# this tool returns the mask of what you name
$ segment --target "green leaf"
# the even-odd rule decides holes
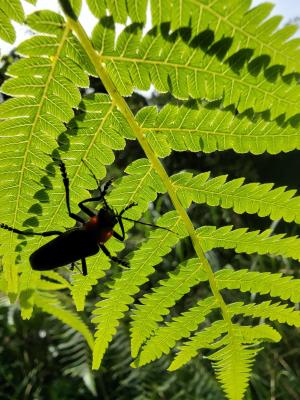
[[[228,57],[232,55],[241,49],[248,48],[253,49],[253,58],[267,55],[272,64],[276,64],[285,65],[285,74],[298,71],[300,66],[299,59],[299,38],[290,39],[298,28],[294,25],[287,25],[280,29],[278,27],[282,17],[274,17],[267,19],[273,9],[274,5],[270,3],[263,3],[252,9],[250,0],[242,1],[235,0],[228,2],[221,0],[151,0],[151,14],[154,25],[167,21],[171,21],[171,28],[173,31],[184,26],[191,26],[193,37],[209,28],[214,34],[215,41],[219,41],[225,38],[230,38],[232,42],[228,53]]]
[[[25,95],[35,98],[39,98],[42,94],[45,81],[41,78],[37,77],[33,77],[27,76],[29,77],[16,78],[5,81],[0,89],[4,93],[12,96]]]
[[[131,364],[135,367],[139,367],[157,359],[163,354],[168,354],[172,348],[176,345],[176,341],[182,338],[188,338],[192,332],[196,330],[200,324],[204,321],[206,317],[214,308],[218,307],[217,300],[213,297],[209,297],[199,301],[196,306],[185,312],[159,328],[155,333],[146,343],[143,347],[137,359]]]
[[[100,19],[101,17],[106,15],[106,10],[105,3],[101,1],[93,0],[86,0],[87,2],[87,4],[90,10],[94,15],[96,17]]]
[[[60,35],[64,27],[65,22],[63,17],[56,13],[52,11],[48,10],[41,10],[35,12],[27,17],[27,22],[30,27],[34,30],[38,32]]]
[[[292,326],[300,327],[300,312],[295,310],[293,307],[288,307],[288,304],[275,303],[271,303],[271,301],[266,301],[259,304],[252,303],[246,304],[241,302],[229,304],[229,310],[232,315],[241,314],[255,318],[267,318],[273,321],[278,321],[281,323],[286,323]]]
[[[186,262],[178,266],[174,272],[169,274],[169,278],[158,282],[158,288],[154,288],[152,292],[147,294],[140,299],[141,305],[136,305],[136,309],[132,317],[132,325],[131,330],[132,342],[131,346],[132,350],[132,357],[136,357],[141,346],[158,328],[158,322],[163,321],[163,316],[168,314],[170,309],[184,294],[188,293],[191,287],[199,283],[199,282],[207,280],[207,276],[203,268],[198,259],[191,259]]]
[[[213,365],[216,372],[217,378],[220,382],[226,394],[229,399],[243,399],[243,397],[248,385],[250,377],[252,365],[255,357],[259,350],[260,349],[255,349],[243,344],[243,339],[240,335],[239,330],[236,330],[232,335],[228,335],[223,343],[226,343],[224,347],[219,350],[209,357],[213,361]]]
[[[65,204],[65,194],[59,175],[50,179],[45,169],[52,159],[47,155],[57,148],[57,139],[66,129],[64,123],[73,118],[73,111],[71,107],[77,107],[80,100],[80,94],[77,87],[78,75],[73,83],[71,74],[65,79],[58,66],[60,61],[74,65],[76,59],[81,59],[80,45],[70,48],[71,35],[68,26],[58,32],[58,36],[35,36],[20,44],[19,51],[35,57],[18,60],[8,71],[13,78],[6,80],[2,86],[2,92],[17,97],[1,104],[4,120],[0,121],[2,132],[0,143],[1,154],[0,161],[1,190],[7,192],[1,199],[1,207],[7,217],[4,222],[11,226],[19,227],[36,225],[38,220],[39,229],[46,231],[56,229],[61,229],[62,217],[58,218],[57,222],[53,221],[54,211],[58,204]],[[15,265],[15,259],[20,249],[15,252],[16,246],[19,242],[18,237],[9,231],[0,230],[1,241],[6,243],[1,248],[1,252],[6,256],[2,259],[9,292],[17,292],[17,278],[18,270]],[[29,274],[28,257],[30,253],[45,242],[46,240],[26,237],[26,250],[22,248],[22,260],[18,266],[24,273],[24,280],[21,275],[21,285],[25,285],[22,290],[26,293],[37,287],[34,275]],[[42,26],[45,22],[45,13],[35,13],[30,17],[36,26]],[[52,198],[53,203],[46,207],[41,207],[41,202],[50,200],[45,187],[49,189],[49,185],[55,190],[56,196]],[[14,184],[7,178],[7,170],[10,171]],[[62,18],[51,12],[51,18],[55,20]],[[32,307],[33,301],[26,315],[30,314]],[[37,53],[44,57],[36,57]]]
[[[0,115],[1,119],[13,117],[32,117],[36,111],[37,106],[38,108],[37,100],[33,97],[21,97],[17,98],[12,98],[7,100],[7,101],[0,104]]]
[[[51,60],[46,58],[38,57],[31,57],[29,58],[23,58],[19,60],[15,63],[10,65],[8,68],[7,73],[9,76],[13,76],[18,77],[25,76],[43,77],[48,74],[51,68]]]
[[[23,22],[24,18],[24,13],[22,5],[20,1],[21,0],[8,0],[10,1],[4,0],[0,0],[0,8],[9,18],[14,20],[19,23]]]
[[[147,0],[127,0],[127,4],[128,14],[132,22],[137,22],[142,23],[146,21],[146,18]]]
[[[82,321],[76,313],[64,307],[61,303],[56,296],[43,293],[43,295],[36,293],[36,306],[42,309],[43,311],[55,316],[57,318],[77,331],[80,332],[87,342],[91,349],[93,348],[93,338],[91,333],[86,325]]]
[[[110,264],[107,257],[101,252],[96,255],[92,257],[87,260],[87,269],[88,273],[85,277],[80,273],[76,273],[72,274],[72,282],[71,291],[72,295],[77,311],[84,311],[85,299],[87,295],[91,290],[93,286],[97,284],[99,280],[105,276],[106,270],[110,269]]]
[[[55,117],[59,120],[64,122],[68,122],[74,115],[73,110],[69,108],[69,106],[64,100],[57,96],[53,94],[50,94],[45,101],[43,105],[42,109],[46,114],[50,114]]]
[[[300,282],[298,279],[294,279],[290,276],[283,277],[281,273],[259,272],[251,272],[246,269],[242,269],[238,271],[234,271],[229,269],[224,269],[217,272],[216,275],[217,282],[219,289],[227,288],[230,289],[238,289],[244,292],[249,291],[252,293],[269,294],[273,297],[279,297],[283,300],[289,299],[295,303],[300,301]]]
[[[251,115],[245,113],[234,117],[232,107],[225,109],[221,108],[219,103],[204,105],[199,101],[189,101],[179,106],[175,103],[171,103],[165,106],[158,113],[156,107],[144,107],[137,115],[137,120],[151,144],[162,158],[172,151],[191,151],[195,152],[202,151],[209,153],[217,150],[219,151],[232,149],[239,153],[250,152],[254,154],[261,154],[266,151],[271,154],[276,154],[282,151],[289,151],[300,148],[300,136],[297,128],[287,124],[280,124],[276,121],[268,122],[258,115]],[[156,143],[163,143],[163,151],[158,150]]]
[[[59,60],[57,67],[57,73],[65,77],[73,82],[77,85],[81,87],[89,87],[89,78],[79,65],[71,59],[69,58],[64,58]]]
[[[215,321],[211,326],[207,327],[194,335],[179,348],[179,351],[167,370],[173,371],[181,367],[190,361],[194,357],[198,355],[199,350],[207,348],[210,348],[212,343],[228,330],[228,327],[224,321]]]
[[[0,38],[12,44],[13,43],[15,42],[16,36],[14,28],[6,14],[0,9]]]
[[[135,251],[130,261],[130,269],[123,271],[122,275],[111,282],[111,290],[102,294],[103,300],[96,304],[96,309],[93,311],[94,317],[92,321],[97,325],[96,339],[93,357],[93,369],[98,368],[108,345],[116,331],[119,321],[127,310],[129,305],[134,301],[133,296],[139,291],[139,287],[147,281],[150,274],[154,272],[154,266],[160,263],[163,256],[171,251],[171,247],[179,240],[174,233],[156,229],[150,233],[148,240],[143,243],[138,250]],[[130,191],[131,181],[137,176],[129,177],[120,184],[126,185],[128,193],[123,191],[123,195],[127,201],[124,205],[129,204],[133,201],[137,201],[141,205],[145,200],[144,207],[147,207],[149,200],[156,193],[142,188],[147,188],[146,181],[153,178],[150,174],[151,169],[148,165],[148,173],[143,172],[143,179],[139,178],[139,184],[134,186],[135,188],[134,192]],[[157,225],[162,226],[168,226],[173,232],[180,229],[181,221],[170,212],[157,221]],[[110,197],[110,204],[120,207],[120,202],[125,200],[117,196],[115,197]],[[119,194],[116,190],[113,194]],[[142,172],[141,169],[137,173]]]
[[[298,236],[287,237],[283,234],[272,235],[272,230],[258,231],[248,231],[248,228],[243,228],[235,229],[231,226],[224,226],[218,229],[214,226],[203,226],[196,231],[204,251],[208,251],[215,248],[219,248],[233,249],[239,253],[244,252],[248,254],[254,253],[263,254],[268,254],[281,255],[287,257],[291,257],[297,260],[300,260],[300,242]]]
[[[227,174],[213,178],[209,177],[210,173],[203,173],[194,177],[189,173],[183,172],[172,176],[173,185],[176,190],[178,196],[184,205],[188,207],[192,201],[199,204],[206,203],[211,206],[220,206],[225,209],[232,208],[237,213],[241,214],[245,212],[252,214],[256,213],[261,217],[269,216],[273,221],[282,218],[288,222],[295,221],[300,222],[300,207],[299,196],[295,196],[297,190],[287,190],[284,186],[273,189],[274,183],[264,183],[266,184],[254,183],[244,184],[244,178],[240,178],[227,181]]]
[[[58,38],[50,36],[33,36],[20,44],[17,49],[18,53],[22,55],[35,56],[54,56],[58,50],[59,44]]]
[[[69,0],[72,8],[75,14],[78,16],[80,15],[80,13],[82,6],[82,0]]]
[[[281,340],[281,336],[277,330],[276,330],[272,327],[266,324],[260,324],[256,326],[241,326],[239,327],[240,333],[243,339],[243,343],[259,343],[266,340],[269,341],[278,342]]]
[[[116,1],[112,0],[105,0],[106,2],[107,7],[109,10],[115,21],[120,23],[124,25],[127,19],[127,9],[126,0],[120,0]]]
[[[115,47],[111,31],[104,33],[112,28],[106,26],[108,21],[104,18],[100,20],[101,28],[97,25],[92,35],[94,47],[101,52],[102,59],[111,78],[122,95],[126,96],[130,95],[135,87],[144,91],[151,81],[159,92],[169,92],[179,99],[185,100],[191,97],[195,99],[204,98],[208,100],[221,99],[224,107],[234,104],[236,108],[240,113],[252,108],[257,112],[262,112],[268,110],[273,118],[285,113],[288,118],[298,113],[298,103],[300,96],[300,89],[295,78],[288,83],[281,76],[278,69],[270,69],[267,80],[262,67],[258,60],[249,66],[245,54],[241,63],[242,54],[236,53],[230,60],[225,57],[229,44],[227,39],[213,44],[209,43],[205,44],[200,36],[193,39],[190,43],[178,32],[169,33],[169,27],[163,26],[154,28],[142,38],[142,27],[138,24],[130,25],[119,35]],[[141,77],[147,77],[145,82]]]

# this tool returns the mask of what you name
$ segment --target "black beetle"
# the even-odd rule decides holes
[[[60,159],[58,162],[61,172],[65,189],[67,210],[70,217],[81,225],[63,232],[57,231],[51,231],[39,233],[30,231],[22,231],[11,227],[0,222],[0,227],[18,234],[25,235],[51,236],[56,235],[57,237],[39,248],[30,255],[30,262],[32,269],[39,271],[50,270],[70,264],[74,267],[76,261],[81,260],[83,275],[87,275],[86,257],[94,255],[101,249],[107,257],[121,265],[128,267],[128,263],[110,254],[109,250],[105,247],[104,243],[112,237],[124,242],[125,234],[122,219],[167,230],[169,229],[162,227],[133,220],[129,218],[123,217],[124,212],[137,204],[135,203],[130,204],[117,214],[108,204],[105,198],[106,193],[111,183],[111,180],[106,183],[103,189],[99,186],[98,181],[93,173],[92,174],[97,183],[101,195],[83,200],[78,205],[81,210],[90,217],[87,222],[81,217],[71,212],[70,204],[69,185],[69,181],[66,170],[65,164]],[[86,202],[100,202],[102,201],[104,205],[97,214],[84,205]],[[116,224],[119,224],[121,231],[121,235],[113,230]]]

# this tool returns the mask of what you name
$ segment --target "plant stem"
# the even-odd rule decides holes
[[[145,154],[150,161],[153,167],[163,182],[175,208],[182,219],[190,236],[196,253],[208,276],[209,283],[213,294],[219,303],[224,320],[227,322],[229,331],[231,328],[231,319],[223,298],[217,287],[216,281],[211,266],[206,258],[199,241],[192,223],[185,210],[181,204],[177,196],[172,183],[162,164],[156,156],[145,137],[143,131],[137,123],[131,111],[123,97],[121,96],[113,82],[110,78],[102,64],[101,55],[99,55],[93,47],[88,36],[79,21],[71,18],[67,16],[68,22],[73,30],[77,35],[82,45],[87,53],[97,72],[102,82],[113,101],[127,120],[131,128],[144,151]]]

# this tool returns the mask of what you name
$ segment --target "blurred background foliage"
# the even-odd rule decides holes
[[[22,399],[47,400],[57,399],[150,400],[199,400],[216,400],[224,398],[215,380],[210,363],[205,357],[197,357],[186,366],[173,373],[164,372],[169,363],[168,357],[140,369],[130,368],[129,319],[123,321],[106,355],[100,371],[92,372],[90,368],[90,354],[85,342],[79,334],[52,317],[37,310],[29,321],[21,320],[18,305],[9,305],[6,297],[0,297],[0,400]],[[184,169],[195,173],[211,171],[213,176],[228,174],[230,179],[246,176],[248,182],[274,182],[276,186],[287,185],[291,188],[300,189],[300,159],[298,151],[286,154],[253,156],[249,154],[236,154],[232,150],[219,153],[173,153],[163,161],[169,175]],[[276,325],[283,338],[279,344],[269,344],[258,356],[246,399],[260,400],[273,399],[300,399],[300,359],[299,330]],[[288,224],[283,221],[277,221],[271,225],[269,219],[245,214],[239,215],[229,210],[201,205],[191,207],[190,214],[196,227],[204,225],[220,226],[233,224],[235,228],[248,226],[252,229],[264,229],[272,227],[275,233],[300,234],[297,224]],[[218,249],[208,253],[209,260],[215,271],[229,264],[234,268],[247,268],[260,271],[281,272],[299,277],[299,267],[298,262],[278,257],[236,254],[230,250]],[[144,286],[139,296],[152,287],[179,263],[194,254],[189,240],[184,240],[169,254]],[[124,151],[116,152],[116,162],[108,169],[108,176],[120,177],[127,165],[144,154],[135,142],[129,142]],[[154,94],[149,98],[136,93],[127,100],[135,114],[144,105],[162,106],[171,100],[170,96]],[[193,289],[171,312],[174,316],[202,297],[207,297],[208,287],[202,285]],[[168,197],[163,196],[150,206],[145,221],[152,222],[171,207]],[[124,255],[134,249],[145,236],[148,228],[139,225],[131,231]],[[81,317],[89,324],[88,316],[103,287],[102,279],[89,295],[86,308]],[[13,52],[3,58],[0,67],[0,83],[2,83],[7,67],[17,57]],[[100,81],[92,77],[91,86],[96,92],[105,92]],[[237,297],[225,293],[227,301],[237,301]]]

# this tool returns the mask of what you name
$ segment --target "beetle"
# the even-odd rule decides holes
[[[100,195],[83,200],[78,204],[79,208],[89,217],[88,221],[71,211],[70,202],[69,180],[67,175],[66,166],[62,160],[58,160],[65,190],[67,211],[69,216],[76,221],[79,225],[64,232],[58,231],[50,231],[38,233],[31,231],[25,231],[13,228],[0,222],[0,228],[22,235],[34,235],[46,237],[55,235],[58,236],[42,246],[32,253],[29,259],[32,269],[39,271],[51,270],[63,266],[71,264],[73,269],[76,262],[81,260],[82,268],[82,274],[87,276],[87,271],[86,258],[96,254],[101,249],[105,255],[113,261],[123,266],[128,267],[128,262],[111,255],[105,244],[112,236],[121,241],[125,241],[125,233],[122,219],[167,230],[167,228],[141,222],[122,216],[125,212],[136,205],[136,203],[131,203],[118,213],[109,206],[105,198],[108,189],[113,181],[108,180],[102,190],[95,175],[90,171],[97,184]],[[89,202],[103,202],[103,207],[96,213],[89,208],[84,204]],[[118,223],[121,230],[121,235],[113,229]]]

